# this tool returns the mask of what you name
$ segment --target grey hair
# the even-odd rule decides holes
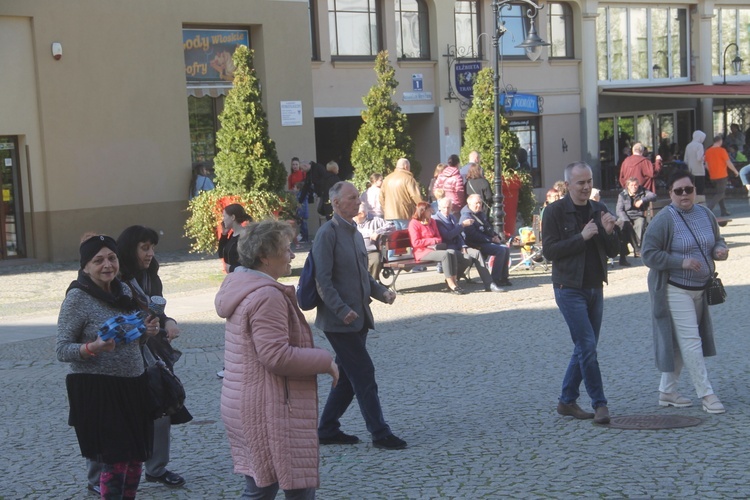
[[[471,200],[479,200],[481,201],[482,199],[480,195],[476,193],[469,195],[469,197],[467,199],[467,203]]]
[[[335,200],[338,200],[340,197],[340,193],[343,187],[348,184],[353,186],[354,185],[346,181],[339,181],[330,188],[329,193],[329,199],[331,203]]]
[[[260,222],[250,224],[246,229],[239,239],[237,248],[240,262],[245,268],[256,269],[260,267],[262,258],[281,255],[285,250],[283,245],[285,237],[291,242],[294,238],[295,232],[287,222],[278,221],[273,219],[267,219]]]
[[[448,197],[444,197],[437,200],[438,206],[440,209],[444,208],[450,204],[452,200]]]
[[[592,168],[586,163],[582,161],[577,161],[567,165],[564,171],[564,178],[565,182],[570,182],[571,177],[573,169],[578,168],[585,168],[592,172],[593,172]]]

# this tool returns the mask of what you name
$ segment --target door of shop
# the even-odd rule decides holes
[[[0,136],[0,184],[2,191],[2,202],[0,202],[0,260],[11,258],[26,257],[26,252],[23,231],[22,191],[19,164],[18,141],[16,136]]]

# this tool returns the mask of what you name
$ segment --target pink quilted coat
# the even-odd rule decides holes
[[[447,166],[438,176],[433,189],[439,188],[445,190],[445,196],[451,199],[455,210],[458,210],[465,205],[466,196],[464,182],[457,167]]]
[[[319,461],[317,428],[318,406],[316,374],[326,373],[333,358],[326,350],[314,348],[311,329],[297,306],[294,287],[281,284],[265,274],[241,268],[226,277],[215,299],[215,307],[219,316],[227,319],[225,334],[225,370],[221,398],[221,412],[231,449],[235,473],[252,476],[259,488],[278,482],[281,489],[317,488],[319,484]]]

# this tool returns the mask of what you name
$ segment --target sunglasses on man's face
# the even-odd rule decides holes
[[[694,190],[694,186],[686,186],[688,187],[680,188],[676,188],[672,189],[672,191],[675,195],[680,196],[684,194],[689,194],[687,195],[693,194]]]

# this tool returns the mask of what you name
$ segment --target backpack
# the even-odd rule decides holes
[[[315,308],[322,303],[322,299],[318,293],[315,278],[315,267],[312,249],[311,249],[305,261],[296,290],[296,295],[298,304],[301,309],[307,311]]]

